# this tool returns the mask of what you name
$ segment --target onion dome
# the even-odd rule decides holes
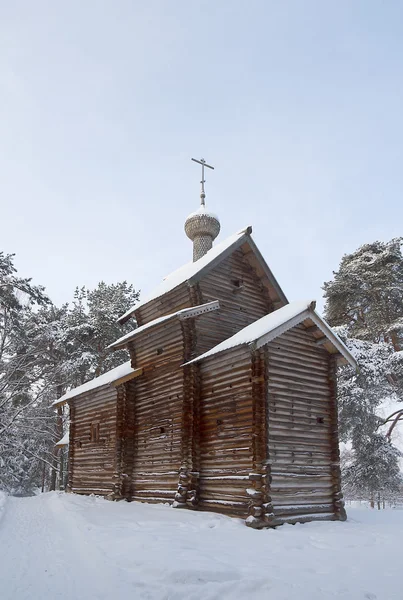
[[[206,211],[203,196],[202,198],[202,203],[199,209],[188,216],[185,222],[185,233],[193,242],[193,261],[196,261],[207,253],[212,247],[213,243],[220,231],[220,223],[218,217],[212,213]]]

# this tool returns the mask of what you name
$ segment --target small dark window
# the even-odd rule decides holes
[[[320,424],[324,424],[324,417],[317,417],[316,420],[317,423]]]
[[[221,426],[223,424],[223,420],[221,419],[217,419],[216,422],[217,426]]]
[[[99,442],[100,436],[100,428],[99,423],[91,423],[90,428],[90,441],[93,442]]]
[[[230,283],[231,283],[232,291],[235,294],[243,290],[244,287],[243,282],[241,279],[232,279]]]
[[[77,448],[81,448],[82,444],[80,440],[77,440],[75,443],[75,447]]]
[[[164,351],[163,348],[157,348],[157,355],[161,355],[163,352]]]
[[[165,428],[164,427],[160,427],[160,433],[163,434],[165,433]]]

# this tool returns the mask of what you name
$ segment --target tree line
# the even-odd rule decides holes
[[[121,327],[116,320],[139,299],[139,292],[125,281],[117,284],[99,283],[95,289],[76,288],[71,302],[58,307],[48,297],[44,288],[18,276],[14,263],[14,256],[0,253],[0,488],[11,493],[30,494],[39,489],[63,488],[66,477],[66,451],[54,447],[68,428],[68,415],[65,408],[53,409],[52,402],[69,390],[128,360],[126,350],[109,354],[107,346],[134,326],[130,322]],[[343,258],[331,281],[324,283],[325,317],[357,359],[358,372],[348,365],[338,369],[338,386],[340,438],[343,444],[342,459],[343,486],[347,496],[369,499],[373,502],[399,495],[402,483],[399,465],[400,453],[393,443],[396,428],[403,414],[398,408],[403,389],[403,274],[402,240],[398,238],[390,241],[367,244]],[[387,419],[380,417],[379,408],[387,401],[390,407],[396,406]]]
[[[129,355],[124,351],[108,353],[107,346],[134,326],[129,323],[122,328],[116,320],[135,303],[139,295],[126,281],[111,285],[101,282],[95,289],[77,288],[71,302],[58,307],[50,300],[42,286],[33,285],[31,280],[19,277],[14,264],[14,256],[0,253],[0,488],[14,494],[32,494],[36,488],[51,489],[63,487],[66,471],[66,452],[55,447],[68,426],[68,415],[64,408],[54,409],[51,403],[69,389],[78,386],[127,360]]]

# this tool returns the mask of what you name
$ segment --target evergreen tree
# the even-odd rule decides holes
[[[133,324],[129,322],[122,327],[116,320],[123,314],[138,300],[139,295],[132,286],[125,282],[108,285],[101,281],[93,291],[83,288],[75,290],[73,306],[70,310],[68,319],[69,325],[68,329],[72,340],[79,344],[83,362],[81,370],[84,380],[95,377],[127,360],[128,356],[125,350],[113,353],[106,348],[115,340],[133,329]]]
[[[400,350],[403,339],[403,258],[401,248],[403,238],[397,238],[387,242],[377,242],[363,245],[356,251],[342,258],[339,270],[334,273],[334,279],[324,284],[324,294],[326,301],[325,317],[332,326],[346,326],[351,337],[376,342],[383,341],[392,343],[396,351]]]
[[[343,487],[350,495],[360,497],[363,493],[371,500],[372,506],[375,498],[390,498],[401,490],[402,478],[399,466],[400,451],[393,446],[382,434],[376,433],[366,438],[361,435],[361,442],[350,457],[350,461],[345,464],[342,471],[343,477]]]
[[[48,390],[52,390],[52,400],[59,397],[67,390],[82,384],[127,360],[129,356],[125,350],[115,353],[109,353],[107,346],[119,337],[133,328],[129,323],[122,329],[117,322],[118,317],[129,309],[139,297],[133,287],[125,282],[109,285],[102,282],[93,291],[82,288],[76,288],[72,305],[64,305],[59,309],[53,306],[45,307],[38,312],[36,319],[36,345],[41,348],[41,358]],[[46,458],[53,466],[49,485],[51,490],[56,488],[56,473],[59,469],[59,485],[62,484],[64,471],[63,452],[60,448],[55,448],[54,444],[64,436],[68,411],[59,406],[52,434],[51,455]]]
[[[42,372],[37,360],[37,355],[32,350],[29,340],[29,326],[36,309],[49,303],[42,287],[32,285],[31,280],[18,277],[13,261],[13,255],[0,254],[0,468],[0,488],[21,491],[20,483],[22,479],[31,482],[38,461],[32,462],[32,456],[37,450],[37,443],[32,441],[32,431],[38,434],[38,428],[32,423],[32,416],[36,408],[41,402],[45,388],[42,384]]]
[[[132,325],[126,324],[123,330],[117,323],[117,318],[131,307],[138,298],[138,293],[126,282],[110,285],[101,282],[95,290],[76,289],[72,305],[66,304],[59,308],[54,306],[45,295],[43,288],[31,285],[30,280],[17,277],[12,256],[0,254],[0,488],[15,493],[32,493],[33,489],[41,485],[44,477],[50,489],[55,488],[57,471],[61,484],[63,477],[63,452],[55,448],[55,443],[63,436],[67,422],[67,413],[61,408],[55,413],[52,402],[70,388],[75,387],[127,360],[126,351],[110,354],[106,347],[126,332],[132,329]]]
[[[393,352],[391,346],[385,343],[375,344],[371,342],[349,338],[347,334],[347,328],[338,327],[334,329],[356,359],[359,367],[357,371],[349,365],[341,367],[338,373],[338,392],[340,441],[345,442],[352,441],[355,446],[359,445],[363,436],[369,436],[377,431],[382,422],[381,418],[377,416],[376,411],[384,398],[391,397],[396,393],[394,387],[385,376],[385,369],[390,371]]]
[[[340,437],[342,441],[351,443],[352,449],[347,465],[343,470],[345,481],[350,491],[360,489],[373,497],[374,493],[396,490],[400,484],[398,459],[399,453],[381,433],[382,420],[377,414],[377,408],[387,398],[398,400],[403,390],[403,353],[399,352],[403,338],[403,305],[401,301],[403,290],[403,257],[401,251],[401,238],[385,243],[377,242],[360,247],[356,252],[343,257],[338,271],[334,273],[334,279],[324,285],[326,303],[325,315],[330,324],[337,327],[338,332],[357,359],[360,371],[356,372],[349,366],[341,367],[338,377],[339,397]]]
[[[385,498],[398,491],[402,483],[399,466],[400,453],[390,442],[380,429],[383,422],[376,412],[383,399],[396,397],[395,387],[385,376],[385,371],[393,374],[393,358],[395,354],[390,344],[382,343],[377,344],[370,342],[348,338],[346,334],[346,328],[336,328],[338,334],[343,340],[358,362],[359,370],[355,371],[350,365],[341,368],[338,375],[340,440],[351,445],[351,450],[344,453],[342,464],[343,486],[347,494],[353,497],[365,495],[373,500],[380,494]]]

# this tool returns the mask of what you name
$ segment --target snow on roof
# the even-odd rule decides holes
[[[302,312],[308,309],[312,301],[301,301],[299,302],[292,302],[285,306],[263,317],[244,328],[232,336],[190,362],[195,362],[203,359],[207,357],[237,346],[252,343],[264,335],[298,315]]]
[[[219,308],[219,301],[213,301],[211,302],[193,307],[186,308],[158,318],[137,328],[126,334],[107,347],[110,349],[115,348],[132,339],[139,334],[150,328],[176,317],[180,317],[185,318],[199,315]]]
[[[82,385],[72,389],[67,392],[60,398],[53,402],[53,407],[64,403],[68,400],[76,396],[105,385],[110,384],[120,379],[136,372],[138,370],[131,367],[131,361],[128,361],[123,364],[115,368],[108,371],[102,375],[89,381]]]
[[[305,301],[292,302],[285,306],[261,318],[243,329],[203,354],[185,364],[190,364],[224,351],[242,345],[251,344],[264,337],[268,336],[272,331],[273,335],[270,339],[273,339],[304,320],[308,318],[312,319],[329,339],[352,365],[356,366],[355,360],[344,344],[319,315],[315,311],[315,301]]]
[[[69,445],[69,431],[67,431],[61,439],[55,445],[55,447],[60,447],[64,446]]]
[[[229,248],[241,238],[252,230],[248,227],[231,236],[208,251],[205,255],[195,262],[191,262],[184,265],[167,276],[164,279],[150,294],[146,296],[139,302],[134,305],[117,320],[120,322],[125,321],[134,311],[152,300],[156,299],[177,287],[194,276],[226,250]]]

